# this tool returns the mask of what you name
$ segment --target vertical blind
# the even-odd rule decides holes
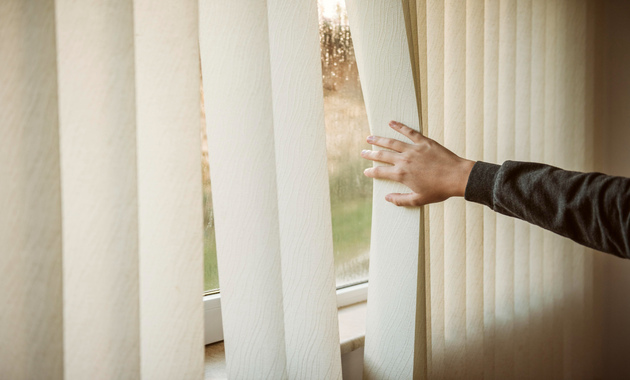
[[[592,139],[594,127],[593,105],[593,36],[596,5],[592,1],[469,0],[434,2],[417,0],[419,70],[426,70],[426,88],[421,95],[425,133],[458,154],[474,160],[501,163],[506,160],[539,161],[573,170],[587,171],[593,169]],[[427,284],[429,354],[427,360],[428,378],[591,378],[601,376],[597,369],[601,354],[594,344],[597,336],[601,335],[600,310],[596,306],[601,285],[596,253],[527,223],[496,214],[475,204],[462,205],[460,200],[450,200],[441,205],[429,205]]]
[[[0,315],[0,379],[29,379],[141,378],[146,379],[200,378],[203,372],[202,260],[202,217],[199,163],[199,61],[196,1],[143,1],[29,1],[11,0],[0,3],[0,53],[4,59],[0,71],[0,158],[0,202],[4,211],[0,217],[0,280],[2,308]]]
[[[35,1],[6,0],[0,3],[0,122],[0,289],[0,378],[93,378],[202,378],[202,222],[199,123],[199,57],[204,81],[227,367],[229,378],[341,378],[317,15],[316,1],[199,1],[164,1]],[[590,378],[601,377],[602,262],[595,252],[525,223],[457,199],[419,209],[399,208],[383,200],[387,193],[409,191],[402,185],[377,179],[374,191],[364,375],[368,379],[455,378]],[[596,2],[592,0],[347,0],[348,12],[371,133],[405,140],[386,126],[390,120],[401,121],[469,159],[500,163],[506,160],[540,161],[573,170],[592,170],[595,166],[592,142],[595,134],[594,61]]]
[[[316,1],[219,1],[203,0],[200,4],[200,40],[216,233],[227,372],[228,378],[319,379],[341,379],[339,335],[336,307],[330,204],[326,161],[324,115],[319,46],[317,5]]]
[[[383,200],[388,193],[408,192],[406,187],[395,182],[379,180],[374,182],[372,228],[370,254],[369,290],[364,357],[364,378],[411,378],[414,373],[414,355],[425,356],[424,319],[416,320],[416,315],[422,316],[424,308],[424,294],[423,267],[419,266],[422,250],[422,210],[410,208],[400,208]],[[388,127],[389,120],[398,120],[417,130],[420,126],[419,112],[413,73],[413,55],[408,43],[403,2],[347,0],[348,14],[371,134],[408,140]]]

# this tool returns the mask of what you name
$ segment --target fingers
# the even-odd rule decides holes
[[[404,193],[406,194],[398,193],[388,194],[385,198],[387,201],[399,206],[414,207],[423,205],[420,195],[413,193]]]
[[[367,142],[373,145],[376,145],[381,147],[390,149],[397,152],[402,152],[410,148],[410,144],[405,143],[399,140],[382,137],[376,136],[368,136]]]
[[[402,177],[400,171],[397,167],[393,166],[377,166],[375,167],[369,168],[364,171],[364,174],[368,177],[376,179],[393,180],[391,181],[401,182]]]
[[[393,129],[401,133],[406,136],[411,140],[417,143],[421,142],[425,137],[419,132],[401,123],[394,121],[390,121],[389,126]]]
[[[360,153],[362,157],[370,160],[375,161],[393,164],[397,161],[399,154],[383,150],[371,151],[373,150],[364,150]]]

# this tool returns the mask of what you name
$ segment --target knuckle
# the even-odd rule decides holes
[[[412,163],[412,160],[410,156],[406,153],[400,158],[400,162],[405,165],[408,165]]]

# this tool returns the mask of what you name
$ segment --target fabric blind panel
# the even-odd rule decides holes
[[[0,249],[0,302],[3,306],[0,315],[0,379],[63,379],[63,369],[61,202],[57,93],[57,76],[54,1],[0,1],[0,54],[3,58],[0,67],[0,163]]]
[[[495,0],[485,0],[484,5],[484,95],[484,134],[483,159],[488,162],[497,162],[498,94],[499,29],[499,2]],[[483,226],[484,230],[484,279],[484,377],[494,378],[495,370],[495,364],[496,320],[495,316],[496,302],[495,292],[496,282],[496,214],[488,208],[484,208]]]
[[[203,370],[202,305],[201,198],[199,168],[199,93],[196,2],[190,0],[169,8],[151,3],[151,12],[143,2],[117,1],[104,5],[96,1],[81,2],[60,0],[56,2],[3,3],[0,13],[3,18],[0,37],[2,52],[13,58],[0,71],[2,85],[2,160],[11,163],[0,170],[4,186],[0,197],[19,234],[3,218],[0,227],[0,245],[12,262],[1,262],[3,284],[14,299],[8,300],[2,317],[0,377],[16,379],[143,378],[160,379],[181,376],[200,378]],[[166,32],[161,32],[167,13],[176,19]],[[177,69],[182,65],[189,75],[164,75]],[[150,16],[155,27],[145,27]]]
[[[446,364],[445,351],[445,319],[444,315],[445,309],[444,298],[445,294],[444,281],[444,205],[442,203],[429,205],[429,236],[430,254],[429,259],[430,303],[431,349],[429,377],[437,379],[443,378]],[[420,57],[426,60],[427,74],[427,123],[425,131],[426,135],[439,143],[444,143],[444,36],[444,3],[440,1],[427,1],[424,9],[426,21],[426,57]]]
[[[468,202],[466,206],[466,329],[466,377],[478,379],[482,378],[484,373],[484,251],[483,245],[484,223],[484,206]],[[466,86],[466,118],[465,123],[466,149],[466,157],[473,160],[482,160],[484,145],[484,15],[485,9],[483,1],[475,0],[466,0],[466,57],[465,64]]]
[[[59,0],[56,5],[59,88],[60,148],[62,181],[64,320],[64,376],[69,379],[90,378],[96,371],[103,377],[140,377],[138,217],[136,154],[136,115],[135,111],[133,2],[121,1],[108,5],[95,1]]]
[[[425,287],[423,293],[419,292],[417,299],[418,305],[423,301],[419,298],[424,298],[425,309],[422,315],[418,309],[416,315],[416,324],[422,324],[426,327],[424,332],[425,350],[424,356],[415,354],[415,368],[414,377],[429,377],[432,373],[432,335],[431,317],[432,313],[431,306],[431,277],[430,268],[431,264],[430,223],[430,208],[426,205],[423,209],[423,217],[424,233],[423,238],[424,258],[420,257],[419,266],[424,266],[424,278],[420,278],[423,271],[419,269],[419,281],[424,281]],[[413,1],[415,8],[409,11],[415,11],[416,17],[415,32],[416,36],[415,42],[417,73],[416,93],[420,102],[419,106],[421,119],[422,133],[426,136],[428,132],[428,124],[427,120],[428,108],[427,80],[428,76],[427,57],[427,27],[426,0]],[[422,338],[422,334],[416,334],[416,341]]]
[[[229,2],[201,1],[200,6],[200,45],[204,81],[211,174],[216,225],[218,259],[222,297],[222,310],[228,377],[236,378],[341,378],[329,203],[326,165],[321,72],[318,52],[317,11],[315,2],[301,1],[287,6],[278,2]]]
[[[515,134],[514,159],[521,161],[530,161],[531,93],[532,5],[532,0],[518,0],[516,12],[516,69],[515,78],[516,83],[515,104]],[[530,251],[530,225],[522,220],[514,220],[514,327],[515,349],[514,368],[515,378],[530,378],[531,356],[530,311],[529,286],[530,274],[529,259]]]
[[[589,86],[594,87],[591,77],[594,64],[588,57],[594,46],[594,6],[588,2],[521,0],[470,1],[464,2],[418,2],[418,19],[427,21],[418,31],[418,45],[426,39],[426,54],[420,54],[420,67],[426,67],[421,97],[427,120],[425,132],[457,153],[472,159],[498,163],[508,160],[537,161],[584,171],[593,159],[588,144],[594,111],[589,108]],[[585,249],[534,226],[468,205],[457,213],[457,200],[448,200],[444,205],[429,206],[429,273],[427,277],[430,299],[427,324],[430,338],[429,373],[431,378],[540,378],[575,377],[583,373],[594,373],[599,353],[584,343],[596,338],[598,316],[585,309],[599,303],[598,276],[602,273]],[[465,231],[465,256],[456,260],[461,231]],[[460,317],[466,320],[463,333]]]
[[[203,373],[203,304],[200,296],[203,292],[203,225],[200,163],[201,145],[199,131],[200,115],[198,21],[198,6],[195,0],[172,1],[136,0],[134,4],[135,58],[138,182],[138,204],[140,304],[141,372],[143,379],[201,378]]]
[[[559,326],[559,308],[556,304],[558,285],[555,264],[555,259],[558,255],[558,244],[559,238],[548,231],[544,231],[544,248],[543,267],[544,297],[545,313],[549,320],[544,329],[545,333],[543,346],[544,358],[543,375],[550,377],[558,377],[557,371],[559,354],[558,346],[560,329],[554,327]],[[556,12],[555,1],[547,1],[545,5],[546,10],[545,29],[545,42],[546,46],[545,59],[545,86],[544,93],[545,99],[544,118],[544,135],[545,139],[544,154],[544,162],[552,165],[556,165],[555,154],[557,150],[555,134],[555,106],[556,100],[555,77],[556,45]]]
[[[444,327],[445,355],[448,365],[445,366],[445,378],[460,378],[466,375],[466,346],[466,269],[468,260],[466,254],[466,208],[464,199],[454,199],[444,203],[444,235],[448,237],[444,239],[444,306],[445,322]],[[466,4],[458,0],[447,0],[444,4],[444,144],[456,154],[466,156],[466,90],[466,51]]]
[[[383,199],[386,194],[394,192],[409,192],[408,188],[394,182],[375,180],[374,191],[369,279],[370,283],[364,363],[364,377],[372,379],[390,378],[409,379],[414,375],[414,355],[425,356],[424,341],[413,347],[418,340],[414,336],[424,335],[425,324],[416,324],[416,310],[424,311],[424,303],[418,293],[424,292],[424,283],[418,283],[418,272],[425,269],[417,264],[423,252],[421,210],[410,208],[399,208]],[[415,93],[412,63],[413,52],[409,50],[402,2],[391,2],[380,0],[358,0],[347,2],[348,13],[371,133],[376,135],[406,139],[388,127],[389,120],[397,120],[415,129],[420,129],[420,117]]]
[[[545,369],[549,356],[544,354],[546,348],[544,342],[545,337],[551,334],[549,320],[543,300],[544,294],[543,274],[545,270],[543,262],[545,253],[543,229],[534,226],[530,226],[529,253],[529,333],[531,337],[529,376],[533,378],[545,378]],[[545,98],[544,86],[545,76],[545,26],[546,16],[544,0],[532,0],[531,62],[530,125],[529,130],[530,134],[529,138],[530,144],[529,157],[532,162],[544,162],[544,148],[546,143],[544,138]]]
[[[595,124],[596,118],[596,103],[599,98],[595,94],[597,90],[595,82],[597,67],[595,57],[598,53],[597,49],[600,48],[596,43],[598,20],[598,8],[602,6],[596,0],[587,0],[586,5],[586,26],[585,47],[580,53],[579,59],[585,59],[585,117],[584,154],[584,171],[596,171],[596,162],[595,145],[597,140]],[[585,337],[584,344],[587,348],[586,353],[584,372],[584,378],[594,378],[596,374],[602,375],[599,366],[602,356],[600,343],[602,334],[600,318],[602,314],[602,308],[598,302],[603,298],[598,292],[603,281],[597,276],[598,266],[603,256],[592,250],[587,249],[585,257],[584,274],[585,291],[584,296],[585,324]]]
[[[570,164],[569,151],[571,141],[573,140],[566,128],[568,124],[567,118],[571,118],[566,109],[569,101],[565,95],[568,89],[567,76],[564,75],[565,66],[568,62],[566,55],[567,46],[566,39],[566,23],[568,4],[563,0],[555,0],[556,21],[555,30],[556,56],[554,81],[556,89],[554,130],[555,138],[555,164],[560,167],[568,168]],[[570,301],[564,296],[569,287],[570,276],[571,242],[556,236],[557,250],[554,257],[554,326],[562,326],[554,336],[554,375],[558,377],[563,376],[569,364],[567,354],[570,349],[568,342],[571,322],[566,311],[570,311]]]
[[[418,262],[418,284],[419,290],[416,296],[417,307],[416,312],[416,331],[415,340],[416,352],[414,356],[414,378],[427,377],[430,373],[431,343],[430,333],[431,329],[430,317],[431,313],[430,304],[430,268],[429,213],[428,207],[423,207],[421,219],[421,247],[424,251],[424,255],[420,255]],[[413,50],[415,73],[414,80],[420,118],[421,131],[426,134],[427,105],[426,86],[427,73],[426,58],[427,51],[426,28],[426,0],[408,0],[411,25],[407,25],[407,32],[412,34],[410,51]],[[421,288],[424,283],[424,289]]]
[[[514,219],[498,214],[496,228],[496,288],[495,319],[496,327],[495,378],[506,379],[514,377],[514,358],[515,354],[514,331],[514,224]],[[516,53],[516,0],[501,0],[499,6],[499,47],[497,121],[497,162],[501,163],[514,157],[515,143],[515,97],[516,83],[515,79]]]
[[[562,17],[559,18],[558,32],[559,40],[564,47],[559,50],[563,52],[559,57],[557,64],[564,66],[564,70],[558,70],[559,89],[563,92],[560,96],[558,107],[559,120],[557,127],[563,131],[563,140],[566,144],[564,149],[563,166],[572,170],[583,170],[583,159],[584,147],[582,143],[585,131],[584,118],[585,98],[584,87],[585,82],[584,71],[585,56],[578,58],[580,49],[585,47],[585,36],[584,32],[586,22],[584,1],[572,2],[560,1]],[[563,370],[566,377],[576,377],[583,372],[583,350],[584,280],[584,257],[586,250],[582,247],[565,240],[565,244],[569,245],[566,251],[564,267],[564,285],[565,301],[564,308],[565,318],[564,325]]]
[[[326,153],[322,78],[319,48],[318,15],[316,2],[308,0],[291,1],[267,0],[268,8],[274,127],[282,281],[287,372],[289,378],[339,378],[341,374],[339,337],[333,255],[331,214]]]
[[[275,164],[274,144],[269,53],[266,7],[264,1],[255,3],[202,1],[199,7],[200,47],[204,85],[207,90],[204,94],[207,125],[219,271],[221,275],[222,311],[228,376],[236,378],[253,378],[256,374],[274,378],[286,378],[286,359],[284,343],[282,293],[280,265]],[[242,39],[232,30],[241,28],[249,31],[247,39]],[[241,237],[242,230],[249,234],[246,239]]]

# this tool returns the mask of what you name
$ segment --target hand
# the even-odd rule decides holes
[[[408,137],[414,143],[410,144],[395,139],[373,136],[367,138],[368,143],[392,150],[379,150],[375,151],[365,150],[361,153],[362,157],[371,160],[393,165],[394,166],[379,166],[366,169],[363,173],[370,178],[392,180],[403,184],[411,189],[412,193],[394,193],[386,195],[386,200],[398,206],[419,206],[443,201],[454,196],[464,196],[469,175],[475,162],[460,157],[433,140],[426,137],[420,133],[398,122],[390,121],[389,126],[400,133]]]

